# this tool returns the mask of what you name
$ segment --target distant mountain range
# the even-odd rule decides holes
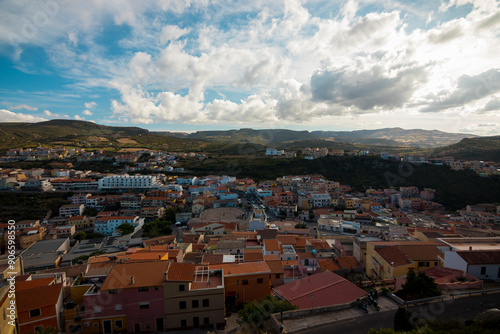
[[[417,129],[407,130],[399,128],[386,128],[375,130],[341,131],[298,131],[282,129],[257,130],[251,129],[228,130],[214,131],[199,131],[191,134],[167,132],[169,133],[157,132],[155,133],[185,138],[205,140],[213,142],[226,143],[251,143],[265,145],[271,145],[301,141],[321,140],[357,144],[403,147],[433,148],[452,144],[456,143],[465,138],[473,138],[478,136],[469,134],[451,133],[435,130],[425,130]]]
[[[409,130],[398,128],[388,128],[376,130],[342,131],[298,131],[283,129],[258,130],[245,128],[237,130],[213,131],[199,131],[191,134],[174,132],[150,131],[137,127],[106,126],[84,121],[70,120],[51,120],[46,122],[32,123],[0,123],[0,151],[5,152],[8,148],[23,147],[33,147],[45,145],[79,147],[90,149],[102,149],[112,151],[124,151],[144,148],[177,151],[185,151],[210,152],[231,155],[239,155],[263,153],[269,145],[280,149],[299,150],[305,147],[324,147],[349,150],[360,149],[368,149],[374,151],[388,150],[398,152],[421,152],[435,156],[453,156],[460,159],[476,159],[500,161],[500,137],[478,137],[470,134],[450,133],[434,130],[430,131],[417,129]]]

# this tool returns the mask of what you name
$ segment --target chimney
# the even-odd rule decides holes
[[[167,281],[167,273],[165,270],[164,275],[164,281]]]
[[[158,254],[158,257],[160,261],[161,259],[161,254]]]
[[[472,246],[469,246],[469,251],[472,251]]]
[[[134,283],[134,277],[132,276],[130,279],[131,281],[132,286]]]

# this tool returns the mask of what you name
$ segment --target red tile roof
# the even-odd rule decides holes
[[[339,270],[340,268],[338,264],[334,261],[331,259],[319,259],[317,260],[320,267],[323,271],[332,271]]]
[[[21,291],[31,289],[42,286],[47,286],[51,284],[54,280],[53,276],[48,278],[37,279],[21,281],[15,283],[16,287],[16,291]]]
[[[17,308],[18,312],[23,312],[28,311],[33,309],[56,304],[62,291],[62,284],[55,284],[51,285],[39,286],[34,288],[21,290],[17,290],[17,282],[16,285],[16,300]]]
[[[229,276],[252,275],[265,273],[269,274],[271,272],[269,268],[264,261],[259,262],[250,262],[234,263],[230,263],[218,264],[210,265],[210,270],[215,269],[223,269],[224,273],[224,276],[229,277]]]
[[[329,271],[326,271],[321,273],[310,276],[294,281],[273,289],[273,292],[301,309],[307,308],[328,306],[342,304],[351,302],[363,296],[367,293],[347,280]],[[313,295],[313,301],[311,301],[311,295]]]
[[[271,272],[271,274],[277,274],[284,273],[284,270],[281,261],[266,261],[266,265],[267,265]]]
[[[171,263],[167,273],[167,280],[172,281],[192,281],[193,279],[195,268],[195,264],[191,263]]]
[[[264,246],[266,251],[279,251],[281,252],[280,244],[278,240],[264,240]]]
[[[500,250],[486,250],[484,251],[457,251],[456,253],[461,257],[469,264],[477,265],[482,264],[486,265],[489,264],[500,264]]]
[[[341,268],[355,268],[360,266],[354,256],[349,256],[345,257],[339,257],[335,259],[338,263]]]
[[[244,252],[244,261],[246,262],[250,262],[263,261],[263,254],[262,249],[245,249]]]
[[[411,263],[410,259],[396,246],[388,246],[390,247],[386,247],[378,249],[376,251],[385,261],[393,267],[396,267],[404,265]]]
[[[169,266],[170,262],[168,261],[150,261],[148,262],[120,263],[115,265],[106,279],[101,289],[103,290],[133,288],[141,287],[158,286],[163,285],[164,279],[164,273]],[[131,277],[135,279],[133,285]]]

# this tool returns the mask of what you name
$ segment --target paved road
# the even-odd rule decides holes
[[[472,319],[483,310],[494,308],[500,308],[500,294],[491,294],[483,296],[476,296],[468,298],[462,298],[454,300],[450,300],[418,306],[408,307],[415,317],[428,319],[455,320],[461,320]],[[393,320],[396,310],[392,310],[383,312],[366,314],[361,314],[357,317],[352,317],[340,323],[335,323],[299,332],[299,333],[318,334],[334,333],[365,334],[372,328],[393,328]]]

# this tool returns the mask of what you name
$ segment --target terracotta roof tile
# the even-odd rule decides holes
[[[262,249],[245,249],[244,252],[244,261],[246,262],[250,262],[263,261],[263,254]]]
[[[355,257],[353,256],[347,256],[345,257],[339,257],[335,259],[338,263],[341,268],[355,268],[360,266]]]
[[[34,288],[21,290],[16,290],[16,301],[18,312],[28,311],[35,308],[39,308],[56,304],[62,291],[62,284],[54,284],[52,285],[39,286]]]
[[[170,262],[168,261],[152,261],[148,262],[119,263],[114,266],[101,288],[102,290],[131,288],[155,286],[163,285],[165,272],[169,266]],[[134,278],[134,283],[132,284],[131,276]]]
[[[354,301],[358,298],[363,297],[366,293],[354,284],[343,278],[329,271],[323,272],[294,281],[273,289],[273,293],[277,294],[291,303],[298,306],[301,309],[313,307],[318,307],[342,304]],[[311,302],[311,295],[315,297]]]
[[[278,240],[264,240],[264,246],[266,251],[280,251],[281,253],[280,243]]]
[[[271,273],[269,268],[264,261],[259,262],[251,262],[233,263],[229,263],[210,265],[210,269],[224,269],[224,276],[232,276],[247,275],[251,275],[261,273]]]
[[[272,261],[280,261],[280,256],[278,255],[264,255],[264,260],[265,262]]]
[[[167,273],[167,280],[172,281],[192,281],[193,279],[195,268],[195,264],[191,263],[171,263]]]
[[[325,271],[332,271],[339,270],[340,268],[338,264],[334,261],[331,259],[318,259],[318,263],[322,270]]]
[[[284,270],[281,261],[266,261],[266,265],[267,265],[271,272],[271,274],[275,274],[284,273]]]
[[[482,264],[500,264],[500,250],[494,250],[476,251],[457,251],[456,253],[461,257],[469,264],[473,264],[477,265]]]
[[[376,251],[387,263],[393,265],[391,266],[396,267],[404,265],[411,263],[410,259],[396,246],[391,246],[387,247],[376,249]]]
[[[47,286],[54,282],[54,278],[53,277],[49,277],[49,278],[36,279],[21,281],[15,283],[16,287],[16,291],[21,291],[31,289],[42,286]]]

